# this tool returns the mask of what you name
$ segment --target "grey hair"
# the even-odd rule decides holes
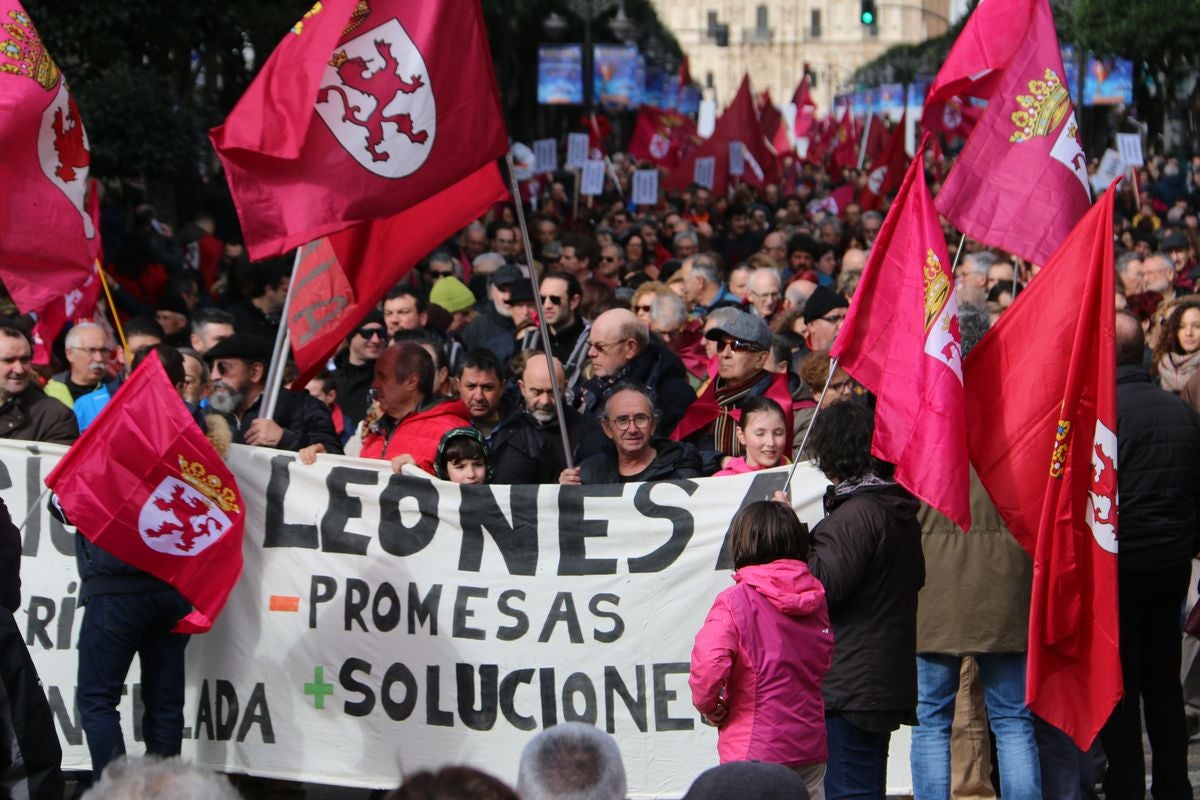
[[[986,310],[976,305],[970,304],[959,305],[958,313],[961,339],[961,352],[963,359],[971,352],[987,332],[990,326],[990,316]]]
[[[791,305],[791,309],[802,311],[808,299],[798,281],[794,281],[785,288],[784,296]]]
[[[687,322],[688,314],[686,304],[679,296],[672,292],[670,293],[655,294],[651,304],[650,318],[656,327],[671,330],[676,330]]]
[[[458,264],[457,260],[452,254],[445,250],[440,249],[433,252],[428,258],[429,264],[438,263],[450,264],[455,267],[457,271]]]
[[[769,267],[761,267],[754,269],[750,277],[751,283],[755,275],[760,274],[769,274],[773,276],[782,289],[783,284],[781,271],[777,269]]]
[[[624,800],[627,788],[626,775],[620,751],[614,739],[593,726],[577,722],[566,722],[544,730],[527,743],[520,760],[516,790],[523,800]]]
[[[634,339],[639,353],[647,347],[649,343],[649,328],[643,320],[635,316],[633,316],[620,325],[617,335],[621,340],[628,339]]]
[[[472,263],[473,269],[481,274],[490,274],[500,268],[505,262],[505,258],[501,254],[494,252],[485,252],[476,257]]]
[[[869,220],[882,223],[884,217],[882,213],[874,210],[864,212],[861,217],[862,221],[866,221]]]
[[[108,333],[103,327],[96,323],[90,322],[80,322],[73,326],[68,332],[65,339],[65,348],[78,348],[82,333],[88,330],[97,330],[104,334],[106,343],[111,344],[111,340]]]
[[[964,266],[969,266],[969,272],[974,273],[985,273],[998,261],[995,255],[986,251],[981,251],[975,253],[965,254],[963,258]]]
[[[722,281],[722,277],[721,270],[717,263],[712,257],[705,254],[698,254],[692,257],[692,277],[698,275],[703,276],[706,281],[714,285],[719,285]]]
[[[699,237],[693,230],[686,230],[675,234],[673,241],[677,245],[678,245],[686,241],[690,241],[699,247]]]
[[[174,800],[239,800],[239,796],[225,777],[209,769],[183,761],[177,757],[166,759],[153,756],[142,758],[121,758],[111,763],[104,771],[100,780],[83,795],[84,800],[155,800],[168,797]]]
[[[1141,256],[1135,252],[1130,251],[1122,254],[1117,258],[1115,263],[1117,272],[1123,275],[1128,273],[1130,266],[1133,262],[1141,262]]]

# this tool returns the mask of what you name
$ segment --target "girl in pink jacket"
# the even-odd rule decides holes
[[[833,641],[823,587],[807,570],[808,531],[788,505],[762,500],[743,507],[731,524],[727,545],[736,571],[733,576],[735,584],[717,597],[695,641],[691,657],[690,685],[694,705],[707,720],[718,727],[718,754],[721,762],[752,760],[782,764],[795,769],[806,782],[810,798],[824,799],[823,782],[827,754],[821,682],[832,661]]]

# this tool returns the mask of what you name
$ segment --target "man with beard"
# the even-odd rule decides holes
[[[462,330],[462,339],[467,349],[472,350],[487,346],[490,340],[505,334],[512,335],[515,330],[512,314],[511,296],[513,284],[529,280],[518,267],[510,264],[503,264],[490,275],[487,281],[489,303],[476,319]]]
[[[329,412],[322,404],[306,392],[295,392],[285,389],[280,391],[272,419],[259,418],[268,365],[273,351],[271,343],[261,337],[239,333],[220,342],[205,353],[205,360],[211,365],[209,407],[228,418],[236,442],[285,450],[297,451],[309,445],[322,444],[327,452],[340,454],[342,449]]]
[[[494,474],[492,484],[513,484],[556,483],[561,472],[566,466],[552,384],[545,354],[540,351],[530,351],[521,378],[518,383],[525,406],[515,411],[497,426],[491,444],[491,455]],[[583,417],[574,409],[564,405],[564,412],[569,441],[574,443]],[[555,382],[561,391],[565,385],[565,374],[559,359],[554,359]]]

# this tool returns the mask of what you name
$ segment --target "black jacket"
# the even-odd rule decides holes
[[[913,711],[917,703],[917,682],[915,657],[917,596],[926,576],[917,517],[919,502],[896,483],[875,486],[863,485],[839,495],[830,486],[825,499],[826,517],[813,528],[809,569],[825,588],[835,645],[833,661],[822,686],[827,711]]]
[[[9,611],[0,608],[0,732],[4,747],[0,747],[0,790],[5,792],[5,797],[27,797],[33,800],[60,800],[64,795],[65,785],[61,770],[61,750],[52,714],[35,667],[24,642],[20,625]]]
[[[490,443],[494,484],[538,484],[557,483],[560,474],[566,466],[558,420],[554,419],[546,423],[540,423],[524,410],[517,410],[499,423],[492,434]],[[582,422],[582,416],[572,408],[564,408],[569,443],[575,443]]]
[[[70,445],[79,437],[78,424],[74,413],[61,402],[45,394],[42,389],[31,382],[21,394],[10,398],[0,405],[0,438],[7,438]]]
[[[347,428],[353,429],[363,420],[370,405],[369,394],[374,374],[374,360],[360,365],[351,364],[348,352],[342,352],[335,360],[336,369],[333,374],[333,378],[337,393],[336,402],[351,424],[347,424]]]
[[[607,442],[599,423],[604,404],[614,387],[622,383],[630,383],[644,387],[650,392],[658,418],[655,434],[667,437],[682,419],[687,409],[696,400],[696,394],[689,381],[682,361],[657,338],[652,336],[649,344],[613,378],[592,378],[583,385],[581,395],[581,411],[586,421],[578,444],[579,458],[585,459],[602,451]]]
[[[636,481],[678,480],[699,477],[701,473],[701,458],[699,453],[692,445],[659,438],[653,440],[656,456],[649,466],[635,477],[627,478],[620,475],[617,465],[617,455],[611,441],[602,452],[585,459],[580,465],[581,482],[585,485],[600,484],[611,484]]]
[[[1200,416],[1180,398],[1153,385],[1141,366],[1120,366],[1117,370],[1117,408],[1119,524],[1117,529],[1119,565],[1121,569],[1159,569],[1186,565],[1197,551],[1200,534]]]
[[[20,532],[14,524],[4,500],[0,500],[0,607],[14,613],[20,607],[20,573],[22,546]]]
[[[324,445],[327,453],[342,454],[343,450],[329,411],[322,403],[306,392],[295,392],[284,389],[280,393],[272,419],[284,429],[282,438],[275,447],[281,450],[297,451],[307,446],[319,443]],[[240,418],[228,414],[222,415],[229,419],[236,443],[243,443],[251,423],[258,418],[262,400],[261,395]]]
[[[503,335],[513,338],[515,347],[515,325],[510,317],[506,317],[498,313],[493,302],[489,301],[485,309],[470,323],[461,332],[462,341],[468,351],[486,347],[491,340]]]

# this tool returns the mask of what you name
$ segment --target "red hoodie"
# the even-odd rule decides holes
[[[433,475],[437,449],[443,435],[453,428],[470,426],[468,409],[459,398],[442,402],[424,410],[414,412],[403,418],[389,435],[379,432],[368,433],[364,438],[360,457],[390,460],[396,456],[403,454],[412,455],[417,467]]]

